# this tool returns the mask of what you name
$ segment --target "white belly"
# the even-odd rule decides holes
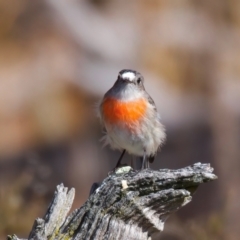
[[[118,149],[120,150],[125,149],[130,154],[137,156],[143,156],[145,152],[146,156],[154,155],[165,138],[165,134],[164,129],[162,125],[159,121],[149,124],[149,122],[142,122],[140,127],[135,128],[138,130],[134,131],[129,130],[126,126],[116,126],[112,127],[111,125],[105,125],[107,132],[105,139],[105,144],[109,144],[113,149]]]

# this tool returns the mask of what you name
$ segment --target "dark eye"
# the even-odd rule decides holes
[[[139,78],[137,81],[138,85],[139,84],[141,83],[141,79]]]

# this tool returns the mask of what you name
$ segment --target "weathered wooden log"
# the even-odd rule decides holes
[[[209,164],[196,163],[192,166],[176,170],[163,169],[156,171],[150,169],[146,169],[141,171],[134,171],[129,168],[122,168],[108,176],[93,192],[83,206],[75,210],[68,216],[67,215],[71,207],[74,197],[75,191],[73,188],[69,191],[61,183],[57,188],[53,199],[43,219],[40,218],[36,219],[28,239],[44,240],[49,239],[72,239],[76,240],[80,239],[89,240],[87,239],[106,240],[112,239],[117,240],[144,240],[150,239],[153,234],[163,230],[165,221],[168,216],[179,209],[192,200],[192,194],[201,183],[211,181],[217,178]],[[18,240],[15,234],[8,239]]]

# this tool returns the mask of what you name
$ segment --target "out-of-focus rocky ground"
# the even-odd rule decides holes
[[[35,218],[43,215],[52,196],[56,185],[62,182],[67,186],[76,188],[77,194],[74,207],[79,207],[87,198],[92,182],[101,181],[115,165],[119,153],[101,146],[102,131],[95,112],[96,103],[113,84],[120,69],[127,68],[136,69],[144,75],[146,88],[155,101],[167,130],[168,140],[151,168],[180,168],[199,161],[210,162],[220,179],[201,187],[194,196],[194,201],[168,220],[160,239],[229,240],[239,239],[240,205],[240,160],[240,1],[205,1],[121,0],[112,1],[106,0],[51,0],[32,0],[12,1],[0,0],[0,239],[4,239],[7,234],[16,233],[20,237],[27,237]]]

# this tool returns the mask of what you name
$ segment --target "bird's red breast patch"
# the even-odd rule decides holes
[[[146,100],[142,98],[137,100],[131,101],[126,102],[118,100],[114,98],[108,98],[103,101],[102,106],[102,111],[105,122],[106,121],[111,124],[115,124],[120,123],[130,124],[139,120],[144,116],[147,108],[147,104]]]

